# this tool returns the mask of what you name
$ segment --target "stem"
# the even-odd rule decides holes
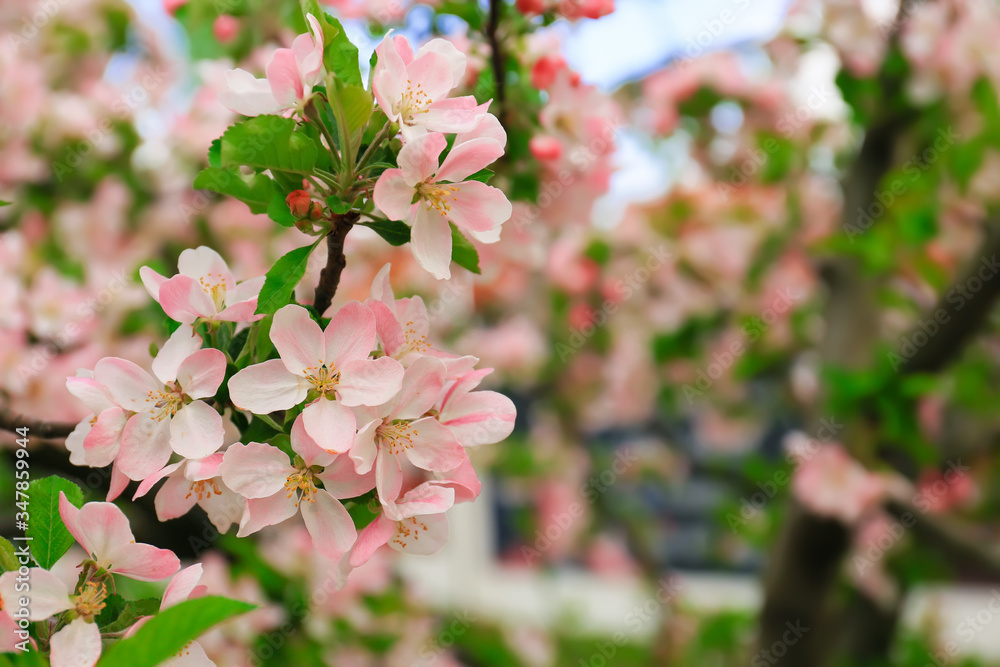
[[[352,212],[342,215],[332,215],[332,228],[326,238],[328,254],[326,267],[321,271],[320,278],[315,291],[314,306],[320,317],[328,309],[336,292],[342,272],[346,265],[346,259],[344,253],[344,244],[347,234],[358,219],[358,213]]]
[[[27,428],[29,436],[35,436],[43,438],[64,438],[71,434],[76,427],[76,423],[49,422],[31,419],[15,413],[8,408],[0,405],[0,430],[16,433],[18,428]]]
[[[375,150],[387,137],[392,125],[391,121],[387,121],[385,125],[380,130],[376,135],[373,140],[368,146],[365,151],[359,159],[356,166],[356,172],[362,171],[370,159],[374,156]]]
[[[491,48],[491,61],[496,91],[496,99],[498,107],[497,116],[505,126],[506,106],[505,75],[504,58],[499,39],[497,34],[500,18],[501,0],[489,0],[489,15],[485,33]]]
[[[328,144],[336,166],[340,165],[342,161],[335,142],[329,130],[323,121],[318,111],[311,101],[305,106],[304,111],[305,115],[318,126],[319,130],[326,140]]]

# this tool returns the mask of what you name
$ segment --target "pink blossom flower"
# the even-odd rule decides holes
[[[222,14],[217,17],[213,23],[213,34],[219,42],[226,44],[232,41],[237,35],[241,26],[240,20],[230,14]]]
[[[199,562],[176,573],[165,588],[160,604],[160,612],[182,602],[204,596],[208,591],[207,586],[198,583],[203,574],[203,566]],[[163,662],[161,667],[213,667],[216,663],[209,658],[201,644],[197,641],[190,641],[173,657]],[[147,622],[154,617],[146,616],[136,621],[125,634],[125,637],[131,637]]]
[[[428,340],[429,332],[429,320],[424,302],[420,296],[396,299],[389,280],[391,264],[386,264],[374,278],[371,289],[371,299],[365,302],[375,315],[377,336],[386,355],[399,361],[405,367],[424,354],[432,351]]]
[[[159,581],[171,575],[179,569],[179,560],[172,552],[149,545],[135,542],[128,520],[120,508],[109,502],[93,502],[85,504],[82,508],[76,508],[60,491],[59,508],[63,523],[76,540],[100,568],[130,578],[143,581]]]
[[[237,535],[243,537],[270,525],[281,523],[301,511],[302,517],[317,549],[329,558],[338,558],[352,546],[357,536],[353,520],[338,499],[355,497],[369,491],[374,485],[374,475],[361,476],[354,474],[353,464],[348,457],[333,454],[320,447],[305,431],[304,419],[300,416],[292,426],[291,447],[298,456],[293,463],[286,454],[276,447],[262,443],[235,444],[226,450],[220,472],[226,485],[247,499]]]
[[[66,585],[53,573],[42,568],[29,568],[27,578],[30,582],[30,593],[19,592],[18,573],[13,571],[0,575],[0,600],[4,609],[19,609],[18,598],[27,596],[30,601],[27,620],[35,622],[44,621],[63,612],[73,610],[76,617],[52,636],[50,660],[52,667],[91,667],[97,663],[102,650],[100,630],[95,621],[109,592],[105,583],[88,582],[78,595],[71,595]]]
[[[194,249],[184,249],[178,260],[179,273],[168,279],[149,267],[140,268],[140,277],[149,293],[162,307],[167,315],[178,322],[191,323],[200,318],[206,321],[250,322],[261,319],[264,315],[255,315],[258,295],[266,278],[262,276],[237,284],[225,261],[217,252],[205,246]]]
[[[443,513],[453,505],[448,490],[437,487],[432,483],[425,483],[404,494],[396,503],[397,512],[395,519],[383,513],[362,531],[350,554],[348,561],[351,567],[358,567],[368,561],[378,548],[386,544],[398,552],[420,555],[431,555],[438,552],[448,540],[448,521]]]
[[[275,51],[266,69],[266,79],[259,79],[242,69],[229,70],[226,75],[228,89],[219,94],[219,101],[227,108],[246,117],[277,113],[298,107],[311,96],[312,88],[324,79],[323,59],[324,41],[321,25],[311,13],[307,17],[311,32],[296,37],[291,48],[280,48]]]
[[[502,394],[492,391],[473,391],[493,369],[481,369],[465,373],[450,383],[438,404],[438,418],[457,438],[464,447],[469,447],[500,442],[513,431],[516,415],[516,409],[512,401]]]
[[[394,502],[400,493],[403,481],[402,460],[424,470],[447,473],[463,463],[465,452],[455,435],[434,417],[425,415],[433,407],[445,384],[446,368],[442,361],[433,357],[420,357],[407,368],[403,378],[401,391],[390,401],[375,408],[356,408],[359,420],[367,422],[358,432],[350,456],[355,462],[357,473],[365,473],[375,468],[376,487],[381,501],[387,512],[391,514]]]
[[[464,132],[472,129],[478,117],[486,112],[484,106],[480,106],[472,96],[447,99],[449,92],[461,83],[466,67],[466,58],[452,43],[442,39],[433,39],[425,44],[414,54],[408,41],[402,36],[393,37],[390,33],[376,49],[378,58],[373,76],[372,88],[376,100],[388,119],[399,125],[405,142],[428,132]]]
[[[398,154],[399,168],[388,169],[379,177],[374,189],[374,202],[389,218],[404,221],[411,226],[411,243],[414,256],[418,263],[438,279],[449,279],[452,248],[450,222],[480,242],[493,243],[499,240],[500,225],[511,217],[512,208],[503,191],[480,182],[462,180],[484,168],[503,154],[503,145],[491,138],[484,137],[472,139],[455,146],[438,167],[439,157],[447,142],[442,134],[425,134],[407,143]]]
[[[324,332],[301,306],[287,305],[275,314],[270,333],[280,358],[252,366],[237,373],[229,382],[230,396],[236,407],[258,414],[290,409],[308,399],[313,401],[303,410],[302,417],[306,431],[326,450],[336,454],[350,449],[356,429],[355,417],[349,408],[361,405],[379,405],[389,400],[400,389],[403,370],[397,361],[387,357],[368,359],[375,345],[375,318],[370,309],[358,302],[350,302],[336,312]]]
[[[92,415],[80,422],[66,440],[66,445],[70,453],[70,462],[78,466],[103,467],[111,463],[118,454],[123,430],[131,413],[117,405],[106,387],[94,379],[93,372],[85,369],[78,369],[76,377],[69,377],[66,381],[67,389],[91,411]]]
[[[154,361],[152,367],[155,378],[132,362],[117,358],[104,358],[94,368],[94,379],[106,388],[116,403],[134,414],[127,421],[121,434],[121,445],[116,457],[122,472],[131,479],[140,480],[167,464],[172,451],[186,458],[199,459],[216,452],[223,445],[224,429],[221,415],[200,399],[214,396],[224,378],[226,365],[225,355],[217,349],[201,349],[202,340],[188,326],[181,326],[169,339]]]
[[[834,518],[852,526],[873,509],[885,494],[885,485],[879,476],[870,473],[847,454],[843,447],[837,444],[821,446],[818,451],[800,462],[793,475],[792,488],[799,501],[811,512],[820,516]]]
[[[214,526],[221,533],[227,532],[231,524],[239,522],[243,507],[242,498],[223,483],[219,471],[223,458],[223,452],[217,452],[207,457],[196,460],[186,460],[168,465],[144,479],[132,499],[138,498],[149,492],[158,481],[167,479],[153,500],[158,520],[164,521],[186,515],[196,504],[203,509]]]

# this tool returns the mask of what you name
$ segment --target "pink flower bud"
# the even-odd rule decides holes
[[[539,135],[532,138],[529,142],[529,148],[533,156],[540,161],[554,161],[559,159],[562,154],[562,144],[557,138],[543,135]]]
[[[238,18],[231,15],[224,14],[217,17],[213,24],[213,34],[220,43],[226,44],[232,41],[238,33],[241,24]]]
[[[314,221],[319,220],[323,215],[323,206],[317,202],[312,202],[311,206],[309,210],[309,218]]]
[[[545,55],[538,59],[533,66],[531,72],[531,82],[534,87],[540,90],[546,89],[551,86],[554,82],[558,73],[568,65],[565,60],[561,55],[555,54],[553,55]]]
[[[286,202],[294,216],[298,218],[304,218],[309,216],[311,206],[312,202],[309,194],[304,190],[295,190],[286,197]]]
[[[516,5],[518,10],[527,15],[544,13],[546,8],[543,0],[516,0]]]

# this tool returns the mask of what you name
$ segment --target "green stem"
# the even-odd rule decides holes
[[[362,171],[373,156],[377,147],[386,139],[388,134],[391,130],[392,122],[388,120],[385,125],[380,130],[359,159],[356,166],[358,172]]]

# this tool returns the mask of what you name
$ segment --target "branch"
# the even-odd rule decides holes
[[[490,0],[488,21],[485,32],[491,48],[491,59],[498,109],[497,115],[502,124],[506,126],[506,100],[504,56],[497,32],[499,27],[502,0]]]
[[[32,419],[15,413],[6,407],[0,405],[0,430],[16,433],[18,428],[27,428],[29,435],[45,439],[64,438],[71,434],[76,427],[76,423],[48,422]]]
[[[315,291],[314,306],[320,317],[328,309],[337,290],[342,272],[346,265],[346,259],[344,253],[344,244],[347,234],[359,217],[357,213],[353,212],[342,215],[333,214],[332,223],[332,228],[326,238],[328,254],[326,267],[321,271],[320,278]]]

